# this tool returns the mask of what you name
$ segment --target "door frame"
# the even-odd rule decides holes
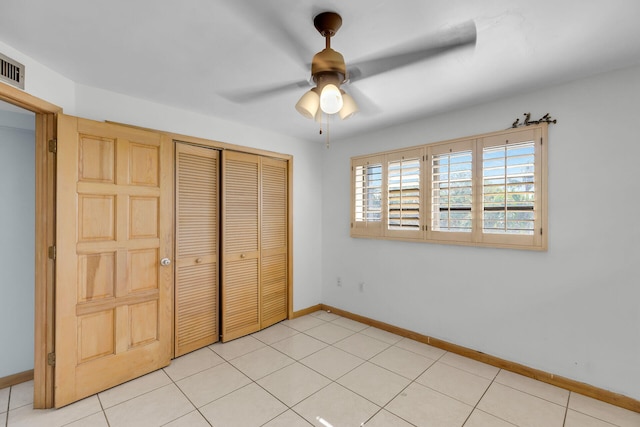
[[[54,385],[53,380],[53,364],[48,364],[48,354],[54,354],[54,288],[55,266],[54,259],[49,259],[49,248],[55,246],[55,181],[56,165],[55,154],[49,151],[49,141],[55,139],[55,115],[62,112],[62,108],[31,95],[4,83],[0,82],[0,100],[14,105],[35,113],[35,282],[34,355],[34,408],[49,408],[53,406]]]

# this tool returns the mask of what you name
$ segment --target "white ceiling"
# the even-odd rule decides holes
[[[83,0],[1,0],[0,5],[0,40],[78,83],[252,125],[312,141],[321,141],[316,123],[299,115],[293,107],[306,88],[298,88],[249,103],[233,103],[224,94],[309,79],[312,54],[324,49],[324,40],[313,27],[312,18],[323,10],[340,12],[344,24],[332,41],[332,47],[343,54],[347,63],[363,60],[402,45],[431,38],[464,21],[474,20],[477,30],[476,47],[460,49],[345,86],[362,106],[362,112],[347,121],[331,121],[331,133],[334,140],[418,118],[605,71],[640,63],[640,1],[636,0],[314,0],[112,0],[99,2]]]

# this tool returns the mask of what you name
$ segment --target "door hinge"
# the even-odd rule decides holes
[[[56,259],[56,247],[55,245],[53,246],[49,246],[48,249],[48,255],[49,259],[54,260]]]
[[[54,352],[47,354],[47,362],[49,366],[55,366],[56,360],[56,356]]]
[[[57,153],[57,139],[53,138],[55,139],[50,139],[48,143],[48,151],[52,153]]]

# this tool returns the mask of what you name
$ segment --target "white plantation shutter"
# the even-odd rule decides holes
[[[522,143],[485,148],[483,152],[483,233],[499,233],[532,235],[534,231],[535,207],[535,147],[533,141]]]
[[[353,202],[352,206],[352,235],[369,236],[380,236],[382,232],[383,192],[383,156],[375,156],[358,161],[352,162],[352,198]]]
[[[423,149],[392,153],[387,156],[387,226],[386,235],[408,238],[422,237],[421,221],[421,166],[423,155]]]
[[[542,134],[540,128],[530,128],[511,132],[505,135],[483,138],[482,143],[482,214],[481,225],[483,242],[498,242],[508,245],[526,245],[535,246],[540,245],[542,196],[541,175],[541,140]]]
[[[429,155],[431,172],[431,198],[431,218],[430,237],[435,239],[444,240],[470,241],[473,227],[473,172],[473,140],[469,140],[431,147]]]
[[[382,217],[382,163],[362,166],[356,167],[356,189],[357,193],[356,204],[356,221],[361,222],[361,221],[368,222],[366,221],[376,222],[381,221]]]

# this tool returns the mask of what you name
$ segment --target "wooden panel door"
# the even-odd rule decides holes
[[[176,256],[175,267],[176,271],[175,292],[175,357],[216,342],[219,334],[218,327],[218,196],[218,154],[216,150],[180,143],[176,143]]]
[[[58,120],[57,215],[57,256],[55,310],[55,349],[56,357],[54,406],[59,407],[165,366],[170,363],[172,335],[172,265],[161,266],[160,260],[172,255],[172,181],[173,155],[171,141],[156,133],[61,115]]]
[[[260,225],[259,220],[259,187],[260,157],[255,155],[226,151],[223,152],[222,229],[223,244],[221,303],[222,338],[223,342],[260,330],[260,319],[259,315],[260,299],[259,285],[260,281],[259,266],[260,245],[259,236]]]
[[[260,285],[261,303],[261,328],[265,328],[285,319],[287,315],[288,266],[287,235],[288,213],[287,202],[288,198],[287,183],[287,161],[263,157],[261,161],[261,205],[260,214],[261,220],[260,239],[261,243],[260,268],[261,281]]]

